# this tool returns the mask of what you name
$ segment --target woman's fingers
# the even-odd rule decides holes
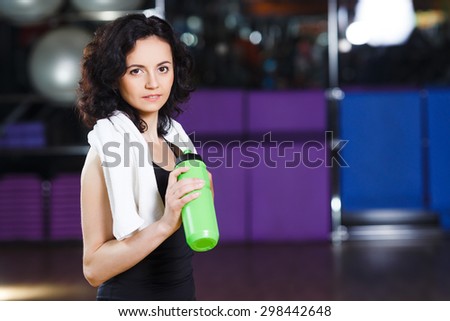
[[[184,205],[197,198],[200,196],[200,192],[195,190],[200,188],[194,187],[197,185],[192,185],[194,186],[189,186],[189,188],[177,190],[172,196],[166,196],[166,201],[167,207],[171,210],[175,212],[180,212]]]
[[[181,168],[174,169],[169,176],[168,184],[166,192],[166,198],[165,202],[166,206],[166,211],[164,216],[166,221],[171,222],[172,226],[178,227],[180,223],[180,216],[182,208],[189,202],[199,197],[200,193],[199,191],[205,184],[204,180],[197,178],[185,178],[178,180],[179,175],[190,170],[186,167],[179,167]]]
[[[181,209],[185,204],[199,196],[199,192],[191,193],[200,189],[204,186],[205,182],[203,180],[196,178],[184,178],[180,180],[176,180],[181,173],[187,172],[188,168],[178,168],[171,173],[169,177],[168,187],[166,193],[166,203],[171,209],[176,210]]]
[[[188,171],[189,169],[189,167],[178,167],[180,168],[176,168],[170,173],[168,181],[168,186],[170,186],[177,182],[178,178],[179,175]]]
[[[200,192],[197,191],[197,192],[190,193],[186,195],[185,195],[179,199],[180,204],[180,208],[181,208],[188,203],[193,200],[199,197],[200,196]]]
[[[174,189],[173,193],[177,198],[181,198],[182,197],[186,194],[193,191],[194,190],[201,189],[204,185],[205,184],[203,180],[197,179],[182,179],[184,180],[180,181],[173,185],[173,189]]]

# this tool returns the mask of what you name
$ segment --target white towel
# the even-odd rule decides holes
[[[113,234],[116,239],[121,240],[129,236],[134,232],[142,229],[162,217],[164,210],[164,205],[159,195],[148,144],[133,122],[123,112],[117,111],[108,119],[100,119],[88,134],[88,142],[97,152],[101,160],[113,218]],[[178,122],[172,119],[170,129],[164,138],[168,141],[175,144],[183,151],[188,149],[195,153],[194,146],[182,127]]]

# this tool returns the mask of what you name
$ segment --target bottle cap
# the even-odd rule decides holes
[[[201,156],[198,154],[193,153],[189,150],[186,150],[185,152],[178,157],[176,159],[176,165],[184,161],[191,160],[196,160],[203,161]]]

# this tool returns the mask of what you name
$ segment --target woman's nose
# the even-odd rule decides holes
[[[148,89],[153,89],[158,88],[159,85],[158,82],[156,75],[152,74],[154,73],[149,73],[147,79],[145,86]]]

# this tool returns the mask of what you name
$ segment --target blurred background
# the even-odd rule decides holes
[[[81,239],[79,193],[79,176],[88,148],[85,129],[74,109],[81,54],[97,27],[131,11],[165,16],[195,56],[197,89],[179,118],[204,155],[221,156],[221,166],[210,163],[215,182],[216,206],[222,241],[212,252],[195,255],[199,300],[361,300],[444,300],[450,298],[448,239],[450,228],[450,172],[448,168],[450,124],[450,1],[444,0],[233,0],[229,1],[173,0],[0,0],[0,283],[0,300],[92,300],[96,293],[83,278],[81,268]],[[249,153],[262,160],[249,166]],[[251,150],[243,148],[244,141],[253,144]],[[293,161],[301,154],[302,163]]]

